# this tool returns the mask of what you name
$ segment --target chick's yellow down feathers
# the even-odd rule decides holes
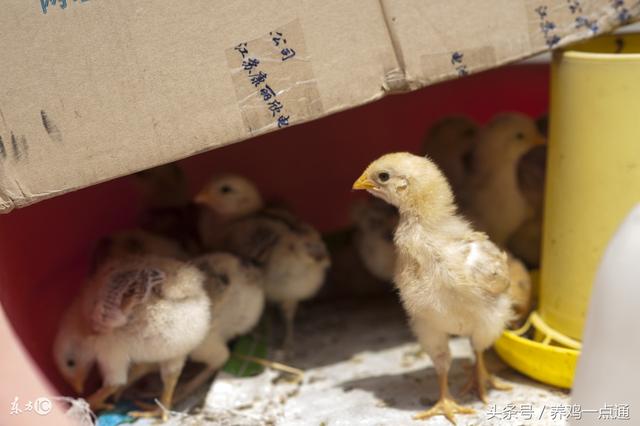
[[[476,388],[482,400],[486,400],[486,386],[505,388],[484,367],[482,354],[498,337],[511,317],[511,301],[508,294],[509,276],[506,254],[496,247],[484,233],[474,231],[468,222],[457,214],[451,189],[446,179],[436,165],[428,159],[407,153],[396,153],[386,155],[371,163],[354,185],[354,189],[363,189],[397,207],[400,213],[400,221],[394,237],[398,258],[394,279],[412,327],[422,347],[432,359],[440,381],[441,399],[432,409],[418,415],[419,419],[441,414],[453,421],[455,413],[468,413],[469,409],[456,404],[449,394],[447,377],[451,362],[448,340],[451,335],[468,336],[476,354],[476,368],[468,389]]]

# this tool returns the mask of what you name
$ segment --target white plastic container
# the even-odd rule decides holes
[[[579,404],[583,412],[583,419],[573,423],[581,425],[600,424],[606,419],[631,420],[628,424],[640,424],[640,271],[640,203],[631,212],[619,228],[607,247],[596,275],[585,326],[582,353],[578,365],[572,394],[573,404]]]

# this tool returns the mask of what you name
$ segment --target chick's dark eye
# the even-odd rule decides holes
[[[228,193],[232,192],[232,188],[228,185],[224,185],[220,188],[220,192],[224,194],[228,194]]]
[[[218,275],[218,277],[220,281],[223,285],[228,285],[230,281],[229,277],[226,273],[222,273]]]
[[[389,173],[385,172],[382,172],[378,174],[378,178],[381,182],[385,182],[389,180],[390,176]]]
[[[525,136],[523,132],[518,132],[516,135],[516,139],[520,140],[524,140]]]
[[[66,366],[69,368],[74,368],[76,364],[74,360],[72,359],[67,359],[66,362]]]

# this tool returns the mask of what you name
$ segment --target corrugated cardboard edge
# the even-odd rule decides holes
[[[255,134],[228,140],[222,143],[215,141],[203,148],[195,150],[191,149],[180,153],[172,158],[167,158],[160,161],[141,161],[133,168],[114,176],[109,176],[76,186],[71,186],[57,190],[44,193],[34,193],[22,184],[19,174],[12,173],[12,168],[8,165],[0,170],[0,180],[5,185],[5,190],[0,190],[0,213],[7,213],[16,208],[24,207],[40,201],[127,175],[151,167],[185,158],[248,139],[250,137],[269,132],[274,130],[269,129]],[[323,113],[304,118],[293,125],[300,124],[373,102],[383,98],[387,95],[403,93],[419,89],[429,85],[460,77],[458,73],[454,68],[449,72],[443,72],[435,76],[429,76],[428,80],[408,75],[403,50],[391,18],[387,1],[379,0],[379,6],[386,24],[386,30],[394,51],[399,68],[384,70],[383,83],[379,91],[373,93],[367,98],[358,103],[337,105],[325,109]],[[475,73],[513,62],[550,50],[543,45],[533,46],[529,51],[497,60],[494,55],[486,55],[487,62],[473,64],[469,73]],[[615,18],[612,13],[604,13],[598,19],[601,34],[611,31],[621,24]],[[559,48],[575,42],[587,39],[593,36],[587,32],[583,31],[570,34],[562,38],[553,48]],[[640,2],[636,2],[632,7],[632,17],[629,23],[640,19]]]

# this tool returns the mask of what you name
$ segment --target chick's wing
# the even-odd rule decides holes
[[[507,267],[507,257],[505,253],[500,250],[489,240],[485,234],[478,232],[474,232],[464,241],[463,252],[465,269],[465,273],[469,282],[479,287],[484,291],[491,295],[496,296],[506,291],[510,284]]]
[[[158,269],[146,267],[115,269],[108,274],[98,293],[90,315],[91,328],[97,333],[104,333],[123,326],[128,322],[129,315],[135,307],[146,302],[153,292],[158,292],[166,277],[165,273]]]
[[[248,260],[257,265],[264,265],[268,260],[273,248],[280,240],[282,231],[271,222],[259,217],[252,217],[235,223],[230,231],[226,236],[224,244],[225,248],[238,256]]]

